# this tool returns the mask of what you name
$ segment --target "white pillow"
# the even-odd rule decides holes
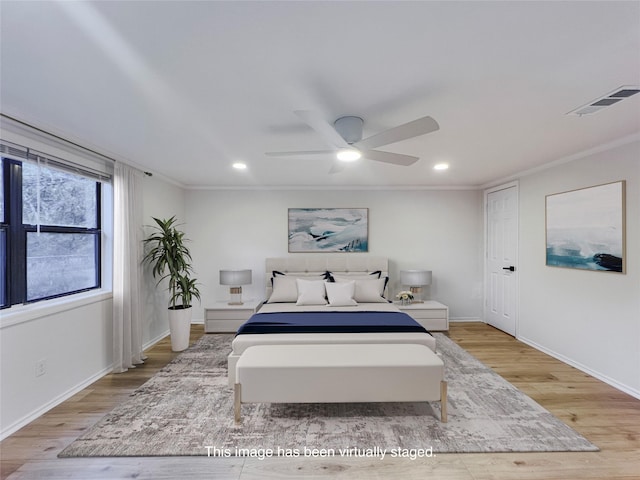
[[[295,277],[283,276],[278,275],[272,278],[272,292],[267,303],[297,302],[298,297],[298,291]]]
[[[360,303],[387,303],[387,300],[383,297],[386,280],[386,278],[382,279],[372,280],[355,280],[355,290],[354,299]]]
[[[327,303],[325,296],[326,295],[325,284],[324,280],[306,280],[298,278],[296,281],[298,293],[296,305],[326,305]]]
[[[327,273],[284,273],[277,271],[272,271],[272,277],[285,276],[289,277],[298,278],[318,280],[325,280],[327,277]]]
[[[354,300],[355,286],[354,280],[349,282],[342,282],[338,283],[334,282],[325,282],[325,286],[329,302],[329,306],[356,306],[357,302]]]
[[[349,279],[348,277],[334,276],[335,281],[338,283],[343,283],[349,281],[355,281],[355,291],[354,298],[357,302],[364,303],[386,303],[387,301],[384,297],[384,291],[388,278],[372,279],[371,277],[363,279]]]
[[[370,280],[377,279],[381,278],[381,272],[377,271],[370,274],[344,274],[334,273],[330,272],[331,277],[333,277],[336,282],[340,281],[361,280]]]

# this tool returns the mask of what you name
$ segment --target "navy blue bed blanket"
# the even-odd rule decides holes
[[[365,333],[388,332],[417,332],[430,333],[405,312],[351,312],[337,311],[335,312],[288,312],[256,313],[238,329],[237,335],[246,334],[294,333]]]

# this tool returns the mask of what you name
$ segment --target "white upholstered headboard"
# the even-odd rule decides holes
[[[277,271],[285,274],[306,275],[315,275],[322,274],[328,271],[336,273],[348,274],[367,274],[378,271],[382,271],[382,276],[388,276],[388,259],[384,257],[371,256],[359,254],[338,253],[333,255],[327,254],[301,255],[286,257],[266,258],[266,270],[265,274],[267,299],[270,295],[272,286],[271,282],[272,272]]]

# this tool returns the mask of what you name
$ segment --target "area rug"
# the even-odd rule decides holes
[[[60,453],[58,457],[125,456],[312,456],[324,453],[328,456],[427,456],[434,453],[505,452],[596,451],[598,448],[442,334],[436,334],[439,355],[443,358],[448,384],[448,423],[440,423],[439,402],[330,404],[247,404],[242,406],[243,423],[238,427],[233,421],[233,389],[227,386],[226,368],[232,334],[207,334],[133,393],[130,397]]]

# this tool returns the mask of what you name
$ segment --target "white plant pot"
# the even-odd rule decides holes
[[[172,351],[177,352],[182,351],[188,348],[189,344],[192,311],[192,307],[180,309],[168,309],[171,344]]]

